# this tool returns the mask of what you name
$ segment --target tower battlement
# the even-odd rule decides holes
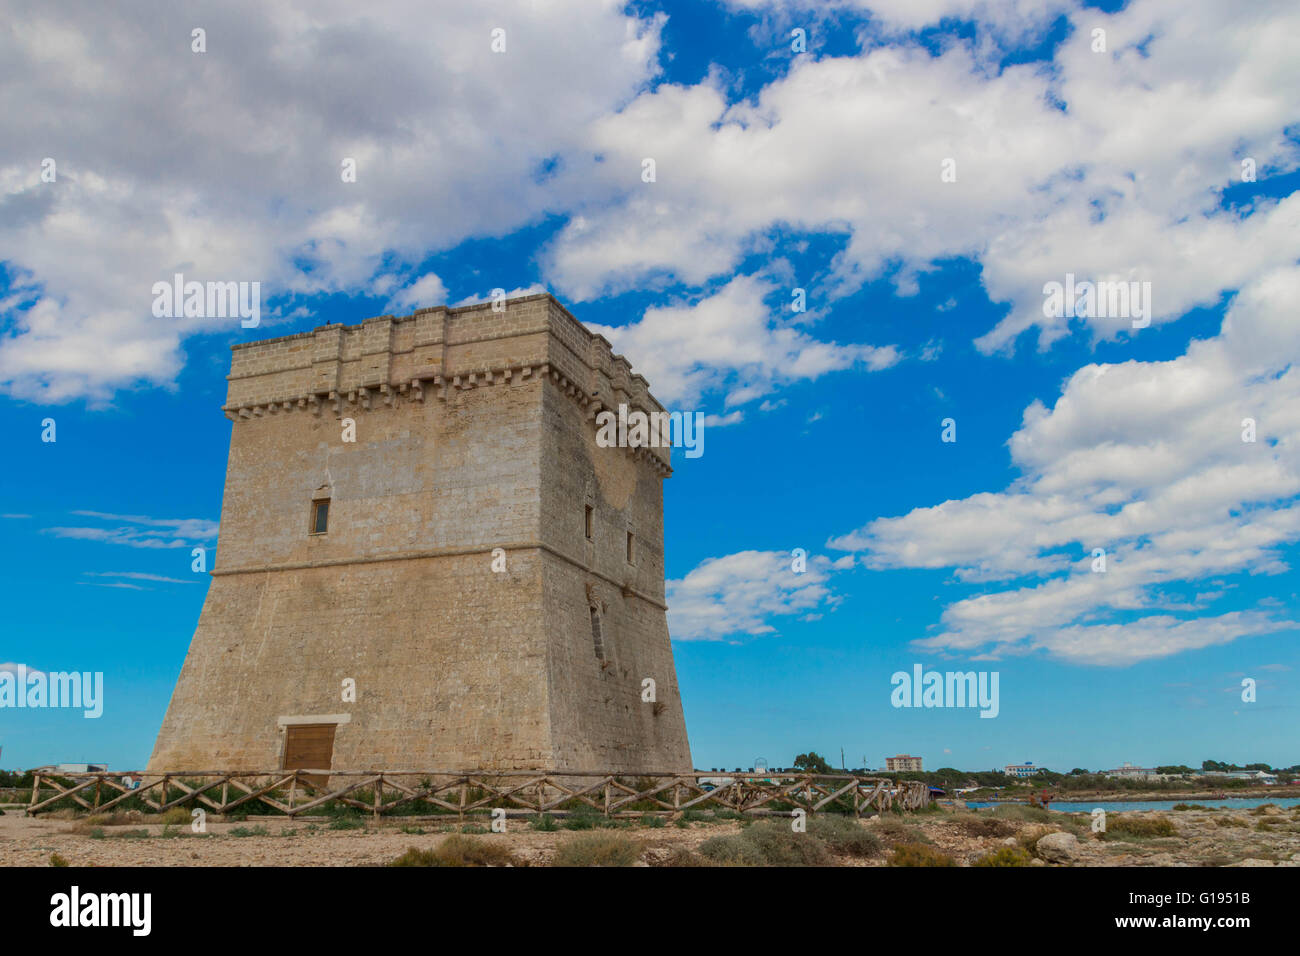
[[[446,401],[451,391],[524,381],[532,376],[549,375],[591,416],[620,405],[650,413],[665,409],[650,393],[648,382],[600,335],[589,331],[548,293],[507,300],[502,311],[495,311],[490,303],[421,309],[406,317],[378,316],[354,325],[327,325],[302,334],[233,345],[225,413],[231,420],[300,409],[317,411],[332,404],[336,413],[358,403],[367,410],[405,399],[422,401],[431,396]],[[670,452],[667,446],[636,449],[669,472]]]

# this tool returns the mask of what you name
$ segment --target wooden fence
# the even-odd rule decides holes
[[[536,771],[485,772],[300,770],[287,771],[215,771],[164,773],[37,773],[26,812],[32,816],[68,800],[88,811],[103,812],[120,807],[160,813],[174,807],[204,807],[217,815],[246,810],[279,813],[291,818],[321,810],[330,804],[349,806],[375,815],[456,814],[459,819],[503,807],[510,816],[549,813],[560,815],[589,807],[607,816],[677,815],[696,809],[725,809],[751,815],[788,815],[793,809],[857,814],[895,810],[920,810],[930,802],[929,788],[924,783],[842,774],[768,773],[611,774],[600,772]]]

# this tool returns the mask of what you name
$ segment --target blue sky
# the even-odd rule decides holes
[[[1294,570],[1300,533],[1300,329],[1300,71],[1286,42],[1300,26],[1292,3],[1260,3],[1249,18],[1213,3],[1037,4],[975,0],[819,4],[760,0],[725,4],[483,4],[430,17],[425,7],[276,16],[254,5],[112,18],[91,4],[69,18],[13,3],[21,28],[0,41],[8,78],[0,154],[0,419],[9,455],[0,477],[6,619],[0,663],[105,673],[105,713],[0,710],[0,766],[84,760],[144,766],[204,599],[207,577],[190,571],[190,548],[215,545],[230,426],[221,413],[230,344],[506,291],[549,290],[624,352],[667,406],[709,414],[704,457],[676,456],[665,494],[670,626],[696,766],[784,765],[805,749],[877,768],[892,753],[922,754],[927,765],[981,769],[1027,760],[1057,769],[1220,760],[1294,765],[1300,607]],[[261,281],[265,310],[258,330],[229,319],[154,319],[150,287],[179,270],[194,278]],[[893,709],[890,676],[914,666],[1000,673],[1000,715],[986,720],[970,709]],[[1127,316],[1053,320],[1042,312],[1044,283],[1078,278],[1151,282],[1150,326],[1135,329]],[[340,182],[340,158],[358,159],[357,183]],[[207,29],[207,53],[191,52],[193,26]],[[792,549],[809,552],[808,572],[791,572]],[[489,32],[506,29],[507,51],[491,53]],[[805,289],[808,312],[791,312],[792,289]],[[42,158],[57,160],[57,180],[41,182]],[[1257,680],[1257,701],[1242,702],[1242,678]],[[40,441],[44,418],[56,419],[57,442]],[[1107,572],[1092,571],[1093,548],[1107,549]],[[1256,419],[1257,441],[1241,441],[1243,418]],[[805,30],[807,53],[791,51],[793,29]],[[940,441],[945,418],[956,420],[957,441]]]

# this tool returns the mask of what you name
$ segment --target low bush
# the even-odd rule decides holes
[[[808,820],[808,833],[823,841],[831,851],[857,857],[872,857],[882,852],[882,841],[875,834],[864,827],[853,818],[839,815],[819,815]]]
[[[1163,816],[1146,818],[1111,815],[1107,822],[1106,838],[1152,838],[1177,836],[1177,830],[1171,820]]]
[[[930,846],[915,843],[896,846],[887,861],[887,866],[902,867],[952,867],[956,865],[952,857]]]
[[[593,833],[575,835],[559,845],[551,865],[559,867],[624,867],[633,865],[640,857],[641,847],[640,843],[627,835],[615,833]]]
[[[1028,866],[1033,858],[1026,850],[1020,847],[1004,846],[995,851],[984,856],[975,861],[972,865],[980,867],[1011,867]]]
[[[395,867],[465,867],[510,866],[518,864],[505,846],[497,842],[454,834],[446,837],[431,850],[422,850],[412,847],[388,865]]]
[[[586,804],[577,804],[569,813],[562,823],[563,828],[576,831],[597,829],[612,826],[612,822],[596,809]]]
[[[825,865],[830,859],[827,843],[811,832],[795,833],[787,823],[766,822],[753,825],[736,834],[714,837],[701,844],[698,851],[701,855],[714,862],[723,864],[759,866],[763,865],[790,866]]]
[[[269,836],[269,831],[265,826],[257,825],[258,826],[248,827],[241,826],[233,828],[228,832],[229,836],[239,838],[265,836]]]

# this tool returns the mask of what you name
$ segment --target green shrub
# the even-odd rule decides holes
[[[159,821],[165,825],[176,825],[187,824],[191,822],[192,818],[190,811],[180,807],[172,807],[160,816]]]
[[[1032,858],[1027,851],[1019,847],[1003,846],[996,851],[980,858],[971,865],[983,867],[1009,867],[1028,866]]]
[[[639,842],[623,834],[611,833],[583,833],[567,839],[557,850],[552,865],[559,867],[624,867],[633,865],[640,856],[641,848]]]
[[[258,825],[251,827],[247,827],[241,826],[233,828],[228,832],[230,836],[238,838],[264,836],[270,835],[266,826]]]
[[[1116,835],[1144,838],[1176,836],[1178,830],[1167,817],[1161,816],[1146,818],[1129,817],[1117,815],[1113,815],[1107,820],[1107,836]]]
[[[640,820],[641,825],[648,828],[662,828],[666,826],[666,820],[661,816],[653,814],[644,814]]]
[[[364,829],[366,824],[362,820],[349,817],[338,817],[330,822],[327,829],[334,830],[345,830]]]
[[[879,838],[861,825],[854,818],[838,815],[819,815],[808,819],[808,832],[825,843],[831,851],[857,857],[871,857],[881,852],[882,846]]]
[[[413,847],[387,865],[397,867],[464,867],[509,866],[516,865],[516,861],[504,845],[490,840],[482,840],[456,834],[446,837],[430,850],[420,850]]]
[[[814,833],[794,833],[787,823],[766,822],[752,825],[737,834],[714,837],[704,842],[699,848],[699,853],[714,862],[735,865],[767,865],[782,866],[823,865],[829,862],[828,845]]]
[[[56,852],[51,854],[50,859],[50,867],[68,867],[69,863],[67,859]]]
[[[541,814],[530,822],[530,825],[533,830],[547,832],[557,831],[559,827],[554,817],[549,814]]]
[[[570,812],[563,822],[563,828],[576,831],[601,828],[609,825],[607,818],[594,808],[586,804],[578,804]]]
[[[903,867],[951,867],[956,865],[954,859],[931,846],[915,843],[899,845],[895,847],[887,862],[888,866]]]
[[[745,839],[743,834],[737,834],[712,837],[704,842],[698,849],[699,854],[712,863],[720,865],[747,866],[765,866],[767,861],[762,851],[753,843]]]
[[[1180,802],[1172,806],[1172,811],[1189,811],[1201,809],[1201,808],[1195,805]]]

